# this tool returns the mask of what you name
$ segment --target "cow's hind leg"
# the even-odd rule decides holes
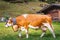
[[[45,34],[47,29],[45,26],[41,26],[42,33],[40,37],[42,38]]]
[[[28,38],[28,30],[27,29],[25,30],[26,34],[26,38]]]
[[[40,37],[42,38],[44,36],[45,32],[43,32]]]
[[[49,23],[43,23],[45,27],[46,26],[52,34],[55,39],[55,34]]]

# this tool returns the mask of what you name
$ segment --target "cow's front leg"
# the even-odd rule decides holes
[[[26,34],[26,38],[28,38],[28,30],[27,29],[25,30]]]
[[[21,39],[22,34],[21,33],[21,29],[19,29],[18,33],[19,31],[19,36]]]
[[[21,37],[21,31],[25,31],[26,33],[26,38],[28,38],[28,28],[23,26],[21,26],[19,33],[19,37]]]

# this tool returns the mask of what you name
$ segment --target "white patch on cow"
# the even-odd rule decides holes
[[[47,27],[49,29],[55,39],[55,34],[49,23],[43,23],[43,25]]]
[[[43,32],[40,37],[43,37],[45,33],[46,32]]]
[[[5,26],[5,27],[12,26],[12,24],[7,23]]]
[[[29,28],[38,29],[40,27],[37,26],[35,27],[31,25],[29,25],[28,24]]]
[[[23,27],[21,27],[21,31],[25,31],[26,29]]]
[[[24,16],[26,18],[28,14],[24,14],[21,16]]]
[[[41,26],[42,31],[43,30],[47,30],[47,28],[43,26]]]

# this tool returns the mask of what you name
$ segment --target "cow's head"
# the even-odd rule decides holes
[[[5,27],[9,27],[12,26],[13,31],[17,31],[18,29],[18,27],[16,23],[16,18],[12,18],[10,17],[6,22]]]
[[[12,18],[11,17],[7,20],[6,21],[5,27],[8,27],[13,25]]]

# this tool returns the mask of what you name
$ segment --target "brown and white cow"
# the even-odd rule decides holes
[[[55,34],[52,26],[52,22],[51,17],[47,15],[35,14],[24,14],[22,15],[21,15],[15,18],[9,18],[8,22],[6,23],[6,27],[10,26],[14,26],[12,27],[14,31],[20,30],[18,31],[20,32],[19,35],[21,38],[21,31],[25,31],[26,33],[26,38],[28,38],[28,29],[30,28],[37,29],[41,28],[41,29],[43,32],[40,37],[43,37],[48,27],[49,30],[52,34],[55,39]]]

